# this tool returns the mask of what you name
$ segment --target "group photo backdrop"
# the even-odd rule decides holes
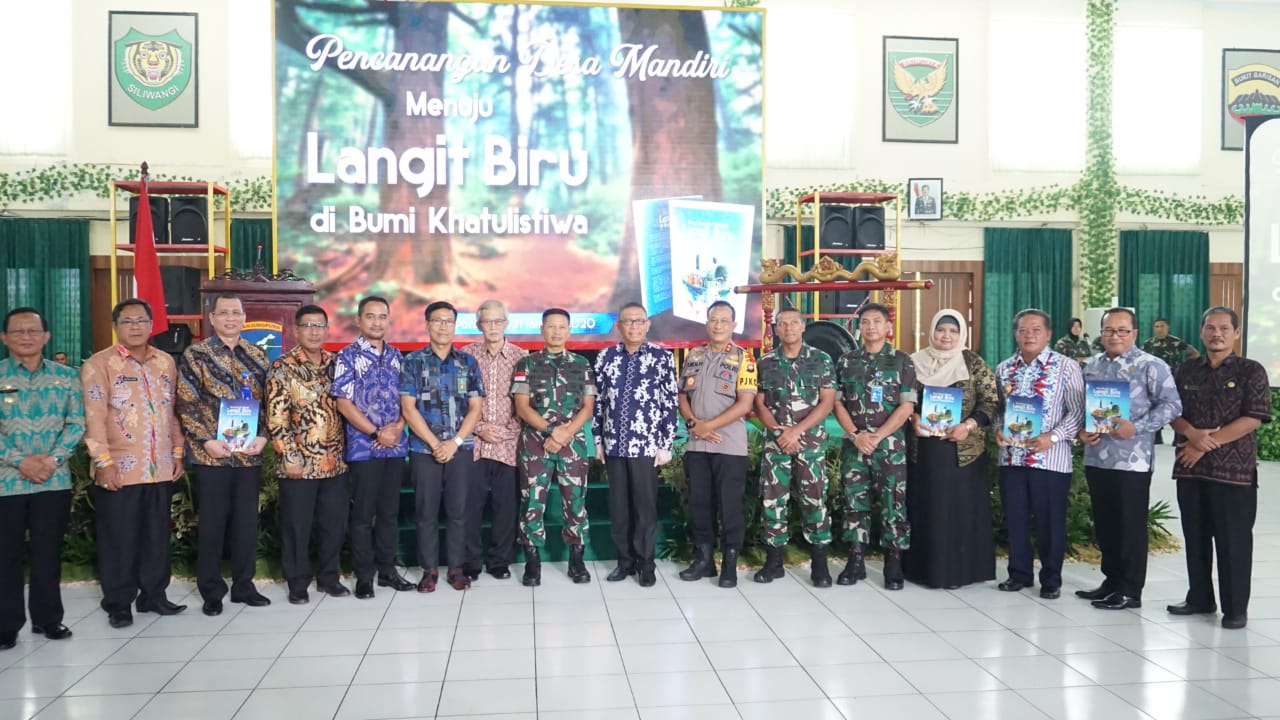
[[[618,307],[642,299],[652,315],[651,339],[674,347],[704,340],[705,306],[721,298],[738,309],[738,339],[760,338],[760,305],[730,291],[758,277],[762,234],[763,166],[763,13],[757,10],[698,10],[562,5],[275,0],[275,210],[278,263],[315,282],[320,302],[337,314],[328,340],[342,343],[354,337],[356,304],[363,294],[380,294],[392,299],[390,341],[410,343],[425,336],[421,308],[433,300],[447,300],[467,312],[492,296],[508,304],[512,339],[537,339],[542,309],[563,306],[573,314],[576,346],[609,343]],[[472,311],[459,314],[458,334],[477,334]]]

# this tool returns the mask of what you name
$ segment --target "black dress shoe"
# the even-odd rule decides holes
[[[509,579],[512,576],[508,566],[497,566],[495,567],[489,567],[487,573],[494,578],[501,580]]]
[[[397,591],[406,591],[415,590],[417,586],[415,583],[411,582],[397,573],[389,575],[379,575],[377,578],[377,585],[383,587],[389,587]]]
[[[1061,592],[1059,587],[1047,588],[1049,587],[1042,587],[1040,591],[1040,597],[1043,599],[1049,599],[1051,600],[1060,598]]]
[[[70,638],[72,635],[72,631],[62,623],[55,623],[50,625],[40,626],[33,624],[31,629],[34,634],[44,635],[48,640],[58,640]]]
[[[1091,603],[1093,607],[1100,609],[1112,610],[1135,609],[1142,607],[1140,599],[1127,596],[1119,592],[1115,592],[1102,599],[1095,600]]]
[[[1018,592],[1031,586],[1031,584],[1022,582],[1011,578],[1003,582],[1002,582],[997,586],[1000,591],[1009,592]]]
[[[140,602],[136,604],[137,611],[141,613],[153,612],[163,616],[169,616],[179,614],[187,609],[187,605],[179,605],[164,599],[158,602],[142,603]]]
[[[634,567],[621,564],[618,564],[606,577],[606,581],[611,582],[618,582],[624,580],[635,573]]]
[[[4,632],[0,634],[0,651],[12,649],[16,647],[17,641],[17,632]]]
[[[134,621],[132,614],[128,609],[110,611],[108,615],[109,626],[116,629],[127,627],[132,625]]]
[[[298,605],[309,603],[309,592],[305,589],[301,589],[299,590],[291,590],[288,594],[288,603]]]
[[[223,602],[219,599],[213,600],[205,600],[202,607],[203,614],[207,616],[216,616],[221,614],[223,610]]]
[[[351,591],[339,581],[331,584],[317,584],[317,591],[321,593],[326,594],[332,597],[345,597],[351,595]]]
[[[1201,614],[1213,614],[1217,612],[1217,608],[1213,605],[1205,606],[1199,606],[1191,604],[1187,602],[1176,604],[1168,605],[1165,610],[1170,614],[1177,616],[1185,616]]]
[[[463,566],[462,570],[463,574],[471,581],[475,581],[478,580],[481,574],[481,570],[477,568]]]
[[[641,568],[638,574],[638,582],[641,587],[653,587],[656,583],[656,575],[655,568],[651,566],[646,566]]]
[[[1115,592],[1104,583],[1096,588],[1091,590],[1078,590],[1074,592],[1076,597],[1088,600],[1101,600],[1106,598]]]
[[[1221,621],[1221,626],[1225,629],[1240,629],[1245,627],[1247,623],[1247,614],[1239,614],[1241,615],[1228,616],[1224,616]]]
[[[356,584],[355,595],[356,599],[369,599],[375,597],[373,582],[365,580],[365,581],[358,580]]]
[[[234,603],[241,603],[251,607],[262,607],[269,606],[271,603],[269,599],[255,590],[253,593],[239,598],[232,597],[231,601]]]

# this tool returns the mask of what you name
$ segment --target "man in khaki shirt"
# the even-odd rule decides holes
[[[111,313],[118,343],[95,354],[83,364],[81,375],[86,419],[86,439],[95,483],[91,493],[95,505],[99,572],[103,595],[101,605],[114,629],[133,624],[130,606],[136,600],[137,611],[173,615],[186,609],[169,601],[165,593],[171,574],[170,533],[170,507],[174,481],[183,473],[183,434],[174,413],[176,365],[169,355],[147,344],[152,331],[152,310],[144,300],[130,299],[118,303]]]

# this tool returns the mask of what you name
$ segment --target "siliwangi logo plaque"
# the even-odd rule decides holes
[[[109,124],[184,127],[197,127],[197,29],[195,13],[131,13],[111,12],[109,18]]]

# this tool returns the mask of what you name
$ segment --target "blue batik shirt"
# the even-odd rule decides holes
[[[82,438],[85,426],[81,385],[75,370],[44,359],[34,373],[11,357],[0,361],[0,497],[72,489],[72,480],[67,461]],[[56,470],[44,483],[38,483],[24,478],[18,469],[21,462],[31,455],[51,455],[59,462]]]
[[[401,351],[384,342],[381,354],[362,336],[338,352],[333,364],[332,397],[350,400],[374,424],[379,427],[398,421],[400,417],[399,385],[402,360]],[[345,459],[350,463],[379,458],[403,458],[408,451],[403,436],[394,448],[375,447],[373,441],[364,433],[347,422]]]
[[[452,348],[442,360],[429,345],[406,356],[401,367],[399,395],[415,398],[415,404],[433,434],[442,441],[455,437],[467,413],[471,398],[483,398],[485,394],[479,365],[474,357]],[[424,440],[410,431],[409,446],[410,452],[428,454],[432,452]],[[461,446],[470,449],[474,444],[473,437],[467,437]]]
[[[622,343],[605,349],[597,357],[596,368],[598,395],[594,408],[593,431],[603,442],[605,454],[614,457],[654,457],[659,450],[671,451],[676,425],[677,395],[674,360],[671,352],[647,342],[629,354]]]
[[[1097,444],[1084,446],[1084,465],[1105,469],[1140,472],[1153,470],[1154,433],[1183,414],[1181,399],[1169,367],[1162,359],[1132,346],[1127,352],[1110,359],[1104,352],[1094,356],[1083,368],[1084,381],[1121,381],[1129,383],[1130,393],[1129,419],[1137,431],[1130,439],[1119,439],[1104,433]],[[1084,422],[1088,423],[1087,409]]]

